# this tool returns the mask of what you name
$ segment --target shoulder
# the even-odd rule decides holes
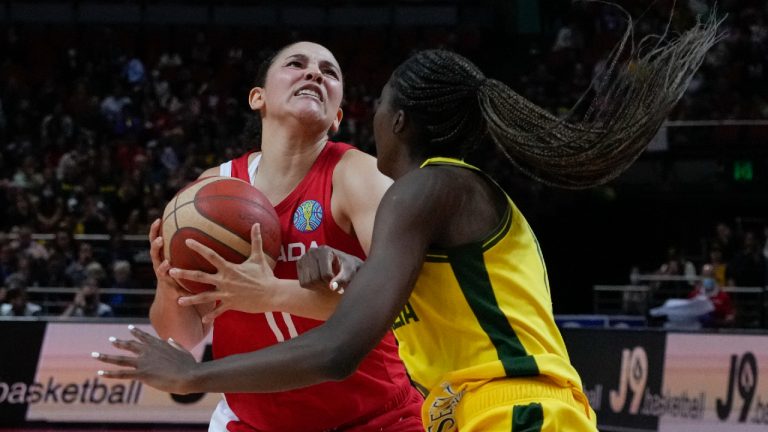
[[[33,303],[29,303],[27,304],[28,314],[31,316],[38,316],[40,315],[42,311],[42,307],[40,305]]]
[[[400,178],[390,187],[382,200],[382,207],[386,206],[395,209],[398,214],[413,217],[427,217],[432,218],[442,214],[442,209],[454,205],[454,201],[462,195],[457,191],[460,182],[456,181],[459,170],[449,167],[428,167],[413,170]]]
[[[97,316],[102,317],[108,317],[113,315],[113,311],[111,307],[111,306],[108,305],[103,303],[99,303],[97,311]]]
[[[220,175],[220,168],[219,166],[215,166],[207,169],[200,174],[198,178],[199,179],[207,177],[218,176]]]
[[[353,147],[347,150],[342,154],[336,167],[336,170],[344,172],[348,171],[352,171],[364,173],[371,175],[385,177],[378,170],[376,167],[376,158]]]
[[[234,165],[238,165],[242,168],[247,171],[248,166],[255,157],[261,153],[259,152],[248,152],[236,158],[207,169],[202,172],[197,178],[200,179],[205,177],[218,176],[222,176],[222,167],[226,167],[225,171],[231,173],[223,175],[231,175],[232,167]]]
[[[334,169],[333,176],[333,181],[334,189],[344,193],[349,193],[354,195],[361,194],[370,194],[380,198],[392,183],[391,179],[380,172],[377,167],[375,158],[357,149],[353,148],[345,152]]]

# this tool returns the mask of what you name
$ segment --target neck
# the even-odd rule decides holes
[[[414,170],[418,169],[420,166],[426,159],[422,160],[417,160],[406,158],[396,164],[393,168],[392,172],[390,176],[394,181]]]
[[[309,133],[306,128],[300,127],[287,128],[274,125],[264,121],[262,134],[261,151],[262,156],[255,179],[254,185],[260,188],[267,196],[273,204],[277,204],[295,188],[308,172],[327,142],[327,137],[324,131]]]

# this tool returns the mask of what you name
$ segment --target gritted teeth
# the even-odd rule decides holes
[[[308,86],[301,88],[293,94],[295,95],[293,96],[298,96],[302,95],[314,97],[321,101],[323,101],[322,93],[315,88],[317,87],[311,86]]]

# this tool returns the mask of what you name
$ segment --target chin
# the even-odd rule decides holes
[[[327,118],[326,118],[325,114],[316,109],[314,110],[302,110],[296,113],[295,112],[295,116],[305,127],[309,125],[313,125],[324,126],[326,130],[329,129],[333,121]]]

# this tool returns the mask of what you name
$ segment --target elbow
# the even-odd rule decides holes
[[[365,355],[359,355],[347,347],[338,346],[337,344],[329,344],[326,353],[322,356],[323,360],[321,368],[325,380],[336,381],[344,380],[354,374],[357,370]]]

